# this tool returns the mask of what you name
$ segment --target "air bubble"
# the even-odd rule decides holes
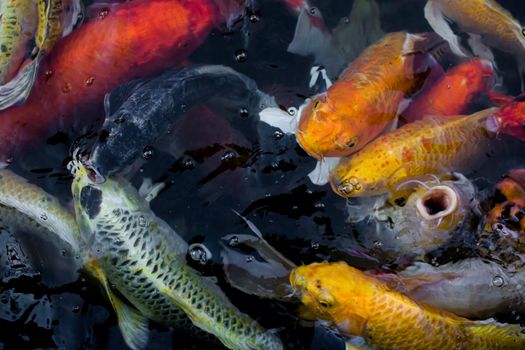
[[[297,115],[298,111],[297,108],[293,107],[289,107],[287,111],[290,116],[294,116]]]
[[[235,58],[237,62],[242,63],[246,62],[247,60],[247,54],[246,50],[242,49],[240,49],[235,52]]]
[[[147,160],[151,159],[153,157],[154,153],[154,149],[150,146],[145,146],[143,150],[143,154],[142,154],[144,159]]]
[[[199,262],[201,265],[205,265],[212,257],[212,255],[208,248],[204,245],[199,243],[195,243],[191,245],[188,247],[190,257],[195,261]]]
[[[312,242],[311,244],[311,248],[315,250],[318,250],[320,246],[321,245],[317,242]]]
[[[247,118],[249,116],[249,112],[247,108],[243,107],[239,109],[239,114],[241,118]]]
[[[140,216],[138,222],[139,220],[138,224],[139,222],[139,226],[144,227],[146,227],[147,223],[146,218],[145,220],[144,216]]]
[[[182,163],[185,169],[191,169],[195,168],[195,161],[191,158],[187,157],[189,158],[184,159]]]
[[[79,306],[75,306],[72,308],[72,312],[74,313],[78,313],[80,312],[80,308]]]
[[[495,276],[492,281],[492,284],[497,287],[502,287],[504,284],[504,279],[500,276]]]
[[[253,256],[249,255],[246,257],[246,262],[249,263],[253,262],[255,260]]]
[[[323,209],[325,208],[325,204],[323,203],[317,203],[313,206],[317,209]]]
[[[40,219],[44,221],[46,221],[48,218],[46,213],[42,213],[40,216]]]
[[[279,140],[279,139],[283,138],[284,134],[282,131],[278,130],[274,132],[273,136],[275,140]]]

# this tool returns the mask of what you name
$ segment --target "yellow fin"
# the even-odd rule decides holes
[[[101,282],[107,294],[109,300],[117,315],[119,327],[125,342],[131,349],[136,350],[145,349],[147,345],[149,336],[148,319],[142,315],[135,309],[129,306],[118,298],[111,290],[108,281],[104,272],[97,261],[92,261],[84,267],[95,277]]]
[[[348,335],[357,336],[361,336],[364,334],[367,322],[367,319],[360,316],[356,314],[349,314],[344,321],[339,322],[336,324],[338,329],[342,332]]]

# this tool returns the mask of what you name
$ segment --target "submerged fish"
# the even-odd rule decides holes
[[[37,79],[29,98],[23,106],[17,106],[0,112],[0,162],[15,156],[17,151],[29,147],[56,133],[58,128],[65,133],[72,124],[79,127],[94,123],[102,117],[104,96],[117,86],[133,79],[154,75],[168,68],[179,64],[202,43],[213,28],[230,18],[224,15],[228,9],[235,7],[237,11],[244,9],[243,1],[231,0],[139,0],[130,2],[116,3],[101,9],[98,16],[89,20],[67,37],[60,41],[50,54],[42,59]],[[155,18],[155,21],[145,21],[146,18]]]
[[[401,293],[394,291],[385,284],[342,262],[336,263],[317,263],[299,267],[290,274],[290,283],[308,311],[321,319],[331,321],[345,336],[363,336],[371,348],[378,349],[505,349],[525,348],[525,336],[518,325],[504,325],[491,320],[483,321],[472,321],[431,307],[422,303],[418,303]]]
[[[216,285],[200,275],[185,263],[187,243],[150,210],[148,202],[140,196],[133,186],[121,178],[109,178],[102,184],[92,184],[87,175],[87,171],[82,165],[76,165],[72,190],[78,222],[86,242],[90,242],[91,262],[88,267],[104,284],[110,300],[118,316],[120,327],[128,345],[134,348],[142,348],[147,344],[148,331],[147,324],[149,319],[168,325],[176,325],[184,320],[187,315],[194,325],[216,336],[226,346],[232,349],[282,349],[282,345],[277,336],[261,327],[258,323],[239,311]],[[127,306],[110,289],[115,287],[135,308]]]
[[[0,2],[0,45],[2,45],[2,55],[0,55],[0,111],[13,105],[22,103],[28,98],[36,78],[40,61],[43,55],[48,54],[53,48],[60,37],[68,35],[81,18],[82,14],[82,7],[79,0],[8,0]]]
[[[467,1],[445,0],[429,0],[425,7],[425,17],[434,31],[447,40],[450,44],[452,50],[461,55],[467,55],[459,40],[450,27],[449,21],[455,23],[465,32],[469,34],[469,44],[473,52],[477,56],[494,61],[493,54],[488,46],[497,48],[512,54],[517,59],[520,72],[523,76],[525,72],[525,32],[519,22],[506,10],[494,0],[473,0]]]
[[[506,95],[499,95],[492,93],[490,98],[500,106],[500,109],[496,112],[495,117],[498,127],[500,133],[511,136],[525,142],[525,95],[521,95],[515,98],[504,96]]]
[[[394,257],[405,256],[421,256],[446,244],[456,232],[468,230],[471,220],[479,210],[476,195],[476,190],[470,181],[460,174],[456,174],[455,179],[440,181],[437,177],[427,181],[409,180],[396,186],[398,190],[412,185],[411,192],[402,205],[395,203],[386,205],[376,210],[372,218],[376,223],[376,232],[366,232],[366,240],[380,242],[381,257],[384,257],[385,252],[394,252]]]
[[[297,132],[298,142],[309,154],[319,159],[326,157],[343,156],[355,153],[395,123],[404,98],[421,88],[426,79],[438,65],[434,57],[443,49],[444,42],[438,37],[429,33],[419,34],[410,34],[402,32],[388,34],[382,39],[368,48],[340,75],[338,80],[325,93],[313,98],[302,111]]]
[[[99,140],[95,144],[86,164],[97,182],[102,182],[107,176],[124,170],[142,156],[145,147],[154,147],[165,141],[163,149],[176,153],[177,140],[173,140],[169,131],[187,110],[200,103],[216,100],[219,105],[233,110],[230,115],[238,116],[240,109],[247,116],[257,114],[262,107],[276,105],[274,99],[258,90],[256,82],[226,66],[202,65],[193,65],[182,69],[168,71],[155,78],[147,80],[137,80],[124,84],[112,91],[106,100],[106,117]]]
[[[458,262],[435,266],[429,264],[418,262],[394,274],[380,274],[376,277],[402,292],[417,300],[464,317],[483,318],[491,317],[498,313],[506,312],[510,310],[516,310],[521,313],[524,309],[523,300],[525,293],[522,287],[525,282],[525,271],[510,271],[499,263],[487,259],[475,258],[469,258]]]
[[[494,84],[495,80],[494,71],[492,65],[489,61],[478,59],[472,59],[472,60],[462,63],[448,70],[443,77],[430,87],[422,92],[412,101],[407,109],[402,113],[401,120],[404,122],[412,122],[428,115],[443,116],[453,116],[466,113],[474,100],[481,95],[490,91]]]
[[[332,172],[330,181],[335,192],[344,197],[358,197],[384,194],[394,189],[396,184],[406,179],[414,178],[427,174],[442,174],[452,171],[462,171],[469,170],[476,158],[489,146],[489,142],[496,132],[492,118],[497,108],[490,108],[469,116],[456,116],[445,119],[428,117],[422,120],[408,124],[396,130],[378,138],[358,153],[342,160]]]

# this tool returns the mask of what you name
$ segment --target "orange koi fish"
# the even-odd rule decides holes
[[[449,70],[440,80],[428,89],[419,94],[403,113],[401,119],[406,122],[412,122],[427,115],[446,116],[452,116],[462,114],[467,112],[468,108],[474,99],[484,93],[487,93],[493,87],[495,80],[494,71],[490,61],[478,59],[472,59],[472,60],[462,63]]]
[[[339,331],[348,336],[362,336],[372,349],[393,349],[404,350],[427,349],[525,349],[525,334],[522,334],[519,325],[500,324],[492,320],[482,321],[472,321],[438,309],[422,303],[418,303],[401,293],[395,291],[382,282],[342,262],[336,263],[316,263],[296,268],[290,275],[290,282],[295,292],[299,296],[307,311],[321,319],[333,322]]]
[[[394,189],[395,185],[405,179],[418,177],[427,174],[440,174],[451,171],[465,171],[488,145],[489,140],[495,135],[493,117],[498,108],[490,108],[469,116],[457,116],[444,119],[430,117],[407,125],[380,137],[371,143],[365,148],[353,156],[341,160],[332,172],[330,182],[335,192],[344,197],[358,197],[384,194]]]
[[[88,125],[103,116],[103,103],[105,94],[126,81],[159,73],[165,69],[179,64],[202,43],[213,28],[230,18],[233,8],[237,11],[244,9],[243,0],[138,0],[100,7],[98,15],[58,43],[54,50],[42,60],[36,82],[30,96],[24,105],[0,111],[0,162],[12,157],[18,151],[56,133],[59,127],[63,130],[73,124]]]
[[[311,155],[317,158],[344,156],[357,152],[395,122],[404,98],[421,88],[426,79],[437,65],[434,56],[443,49],[444,41],[433,34],[410,34],[403,32],[387,34],[383,39],[366,49],[341,75],[338,81],[329,88],[326,93],[313,98],[301,113],[297,134],[297,138],[301,146]]]

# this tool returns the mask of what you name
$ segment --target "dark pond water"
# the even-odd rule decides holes
[[[152,209],[190,243],[204,243],[214,257],[203,266],[187,258],[191,265],[206,275],[216,276],[233,303],[269,329],[276,329],[288,349],[343,349],[342,340],[319,325],[297,319],[298,304],[267,300],[247,295],[229,286],[225,281],[220,258],[222,236],[250,234],[250,230],[232,209],[249,218],[264,234],[269,243],[297,264],[328,260],[344,260],[358,268],[374,268],[382,265],[381,257],[370,259],[365,256],[366,248],[361,240],[363,228],[346,223],[346,201],[333,193],[329,186],[314,186],[306,176],[316,164],[296,143],[294,137],[280,134],[268,125],[258,125],[258,135],[247,132],[255,115],[221,115],[220,111],[211,116],[216,119],[194,117],[184,119],[175,132],[184,150],[182,158],[174,158],[153,145],[153,153],[132,180],[137,188],[146,176],[169,185],[152,203]],[[69,349],[126,349],[113,311],[98,282],[83,272],[74,271],[71,258],[42,238],[1,230],[0,235],[0,349],[58,348]],[[257,1],[255,7],[258,18],[248,24],[249,39],[247,47],[241,26],[226,32],[215,30],[190,57],[192,62],[227,65],[255,80],[261,90],[276,97],[278,103],[287,106],[299,106],[306,98],[320,91],[308,88],[312,58],[289,54],[286,49],[293,36],[296,22],[296,16],[278,1]],[[52,137],[36,151],[14,159],[11,169],[62,199],[64,204],[70,203],[70,175],[66,168],[71,144],[79,135],[67,129]],[[381,26],[384,32],[401,31],[419,32],[431,30],[423,16],[424,0],[378,0],[381,12]],[[485,167],[474,176],[480,189],[491,189],[503,172],[524,165],[523,146],[515,142],[507,142],[496,162],[488,154]],[[197,339],[157,324],[151,324],[153,332],[148,349],[193,349],[210,347]],[[349,15],[353,2],[348,0],[315,0],[330,28],[335,27],[341,18]],[[507,93],[515,95],[520,92],[520,83],[512,56],[497,53],[499,68]],[[525,23],[525,3],[517,0],[498,0],[523,23]],[[501,314],[501,320],[516,322],[523,321],[518,313]],[[244,50],[246,56],[239,59],[239,50]]]

